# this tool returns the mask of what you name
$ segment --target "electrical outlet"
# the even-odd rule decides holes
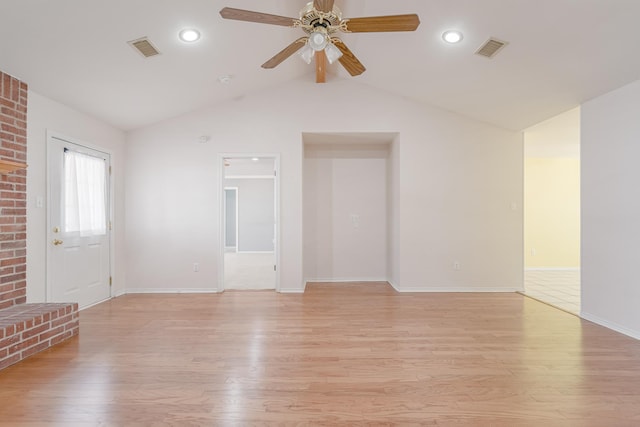
[[[193,271],[195,272],[199,272],[199,263],[193,263]]]
[[[359,227],[360,219],[360,215],[356,214],[351,214],[351,219],[352,225],[354,229],[358,229]]]

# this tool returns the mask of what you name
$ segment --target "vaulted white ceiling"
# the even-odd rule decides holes
[[[127,131],[298,78],[314,79],[314,69],[293,56],[273,70],[263,70],[260,65],[303,33],[298,29],[221,19],[218,11],[226,6],[297,18],[306,0],[55,0],[0,0],[0,70],[26,81],[35,92],[94,116]],[[587,100],[640,78],[640,33],[636,22],[640,14],[640,0],[335,0],[346,18],[417,12],[422,23],[416,32],[345,34],[342,39],[368,69],[361,77],[350,77],[337,63],[331,66],[327,86],[337,79],[347,79],[516,131],[570,109]],[[129,46],[126,41],[148,36],[162,54],[147,60]],[[490,36],[510,42],[493,60],[473,54]],[[177,39],[177,33],[186,26],[200,29],[203,40],[188,46]],[[465,39],[458,45],[446,45],[440,37],[446,29],[460,29]],[[220,84],[218,76],[234,76],[229,84]]]

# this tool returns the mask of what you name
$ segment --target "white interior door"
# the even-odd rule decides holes
[[[110,298],[110,187],[109,183],[110,167],[110,155],[105,153],[50,136],[48,140],[48,177],[49,181],[48,214],[47,300],[51,302],[78,302],[80,309]]]

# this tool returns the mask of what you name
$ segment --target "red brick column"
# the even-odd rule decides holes
[[[26,301],[26,170],[22,169],[8,174],[0,174],[0,309],[27,302]],[[26,163],[27,149],[27,105],[28,89],[27,84],[0,71],[0,159]]]

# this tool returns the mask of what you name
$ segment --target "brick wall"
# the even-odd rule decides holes
[[[65,340],[78,335],[79,331],[79,322],[78,305],[74,303],[44,303],[40,304],[22,304],[3,310],[0,320],[0,370],[18,362],[36,353],[49,348]]]
[[[79,317],[77,304],[56,304],[52,303],[26,304],[26,169],[22,168],[16,171],[0,175],[0,369],[3,369],[32,355],[79,334]],[[27,84],[0,71],[0,160],[7,160],[16,163],[26,163],[27,137],[27,105],[28,89]]]
[[[22,169],[8,174],[0,174],[0,309],[26,302],[26,170]],[[27,135],[27,84],[0,71],[0,159],[26,163]]]

